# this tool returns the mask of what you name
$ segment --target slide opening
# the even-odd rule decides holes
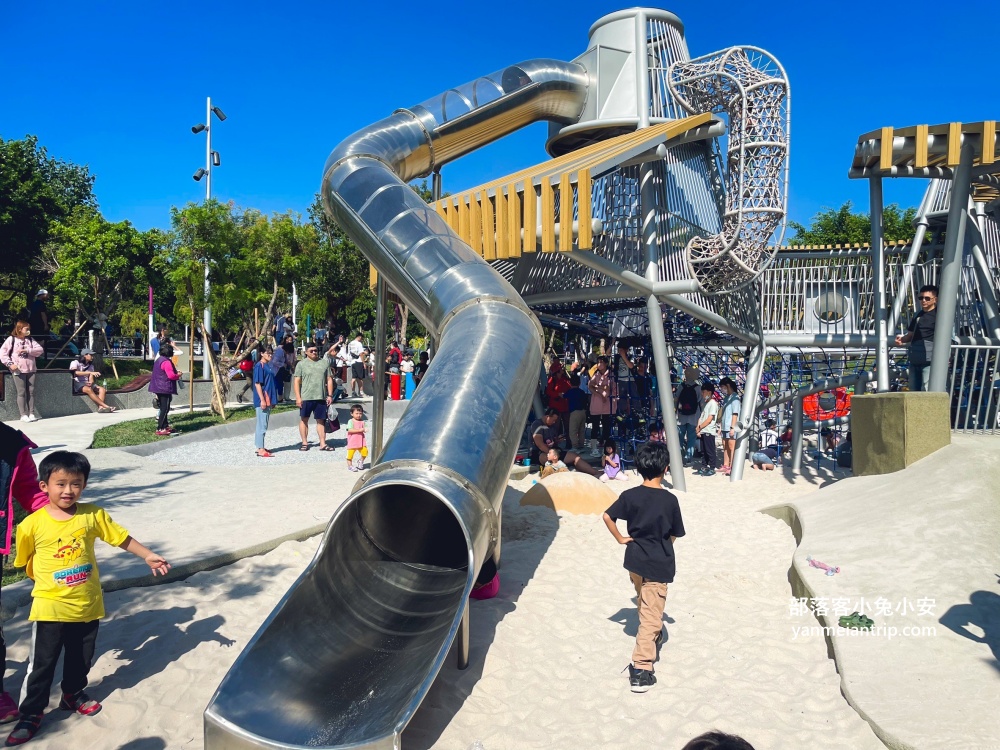
[[[413,565],[463,570],[468,567],[469,552],[465,536],[453,512],[436,496],[420,487],[396,484],[392,485],[376,485],[356,499],[356,517],[361,529],[370,542],[390,560]]]

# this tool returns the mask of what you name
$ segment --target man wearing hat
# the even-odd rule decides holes
[[[94,351],[88,348],[80,350],[80,359],[72,361],[69,368],[73,376],[73,385],[74,393],[84,393],[98,406],[98,412],[113,412],[117,411],[116,407],[109,406],[104,400],[106,395],[106,389],[94,382],[102,374],[94,370],[93,359]]]
[[[43,289],[39,289],[34,300],[31,305],[29,311],[29,321],[34,337],[38,339],[45,339],[49,337],[50,333],[50,323],[48,317],[46,302],[49,296],[48,290]]]

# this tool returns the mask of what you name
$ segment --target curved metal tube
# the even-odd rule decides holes
[[[728,183],[722,231],[718,235],[691,238],[686,249],[689,271],[701,283],[703,292],[710,295],[730,292],[750,284],[771,262],[782,240],[771,243],[772,234],[784,220],[788,186],[788,146],[790,126],[790,98],[787,77],[780,64],[764,51],[754,47],[735,47],[691,60],[675,62],[669,69],[668,86],[681,105],[691,113],[726,111],[729,118]]]
[[[540,59],[510,67],[384,119],[346,139],[332,153],[325,167],[322,191],[326,209],[439,341],[437,354],[391,438],[351,496],[335,514],[313,561],[249,644],[222,683],[205,713],[206,749],[327,747],[398,748],[399,736],[433,682],[456,635],[472,587],[485,560],[499,553],[501,500],[536,383],[523,375],[541,370],[542,327],[512,287],[462,241],[405,182],[535,120],[575,121],[581,114],[588,90],[588,76],[580,65]]]

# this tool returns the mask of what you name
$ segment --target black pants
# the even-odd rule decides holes
[[[716,469],[716,448],[715,435],[702,433],[700,437],[704,464],[707,468]]]
[[[593,423],[593,428],[591,438],[597,440],[602,444],[607,439],[611,437],[612,416],[609,414],[602,414],[600,415],[592,415]]]
[[[172,398],[172,394],[156,394],[158,403],[158,407],[157,430],[164,430],[168,428],[168,416],[170,405]]]
[[[64,653],[63,677],[61,687],[63,693],[73,695],[88,685],[88,676],[93,660],[99,626],[99,619],[84,623],[69,623],[40,621],[33,623],[31,650],[27,674],[22,692],[19,709],[22,716],[33,716],[42,714],[48,706],[51,687],[60,653]]]

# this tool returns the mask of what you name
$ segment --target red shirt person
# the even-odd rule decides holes
[[[5,555],[10,553],[12,534],[14,526],[14,500],[27,512],[31,513],[48,504],[47,495],[40,490],[36,467],[30,450],[37,446],[22,433],[0,422],[0,497],[4,498],[5,504],[0,507],[0,516],[6,520],[6,531],[1,553]],[[2,687],[2,673],[0,673],[0,724],[17,718],[18,711],[17,703]],[[0,666],[5,669],[6,659],[6,645],[0,628]]]

